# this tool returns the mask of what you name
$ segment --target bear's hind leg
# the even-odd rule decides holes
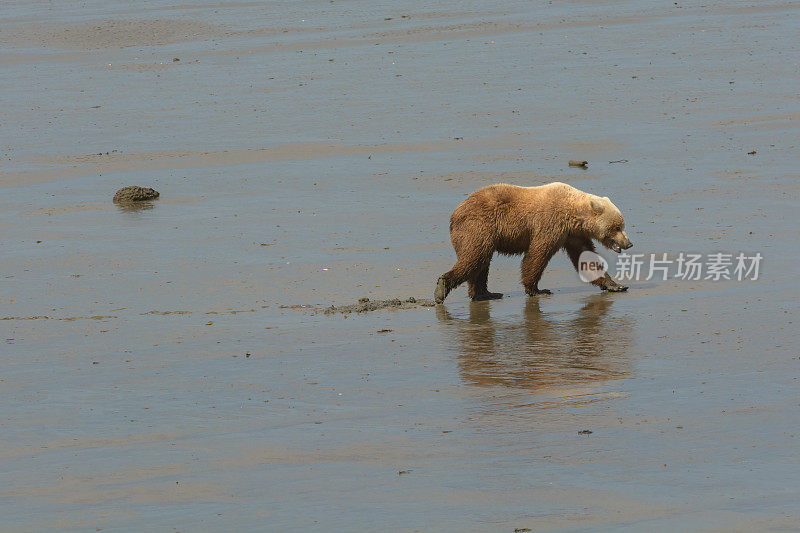
[[[486,237],[482,236],[482,232],[480,227],[461,226],[454,228],[451,221],[451,238],[457,259],[456,263],[450,271],[442,275],[438,280],[434,294],[434,298],[437,303],[442,303],[449,293],[464,282],[469,280],[470,286],[470,297],[473,297],[481,272],[485,270],[485,276],[488,277],[488,267],[494,251],[492,244]]]
[[[484,282],[485,287],[485,279],[488,275],[488,267],[492,257],[492,249],[486,243],[482,246],[473,246],[465,249],[457,240],[454,244],[457,257],[457,262],[450,271],[442,275],[437,282],[437,286],[434,293],[434,298],[437,303],[442,303],[449,293],[451,291],[466,281],[469,281],[470,297],[474,294],[481,274],[485,269]]]
[[[493,293],[488,291],[488,278],[489,268],[491,257],[475,275],[474,278],[468,280],[469,286],[469,297],[474,301],[478,301],[494,299],[499,299],[503,297],[503,293]]]
[[[524,285],[526,293],[531,296],[541,294],[551,294],[551,291],[544,289],[539,289],[538,284],[545,268],[557,249],[559,248],[543,241],[536,244],[532,243],[529,249],[524,255],[521,266],[522,276],[522,284]]]
[[[436,303],[442,303],[450,292],[468,279],[469,271],[468,267],[459,259],[452,269],[438,278],[436,287],[434,293],[434,299]]]
[[[449,293],[451,289],[448,283],[448,279],[445,274],[438,278],[436,287],[434,293],[434,299],[437,304],[442,303]]]

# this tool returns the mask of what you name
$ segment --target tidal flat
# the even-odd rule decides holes
[[[800,528],[799,389],[797,204],[800,179],[797,18],[800,6],[793,2],[454,2],[210,2],[111,2],[13,2],[0,12],[0,139],[0,500],[0,531],[283,530],[365,531],[794,530]],[[626,293],[604,294],[580,281],[563,253],[554,258],[540,283],[554,294],[528,299],[519,282],[519,258],[493,260],[488,286],[504,299],[472,303],[460,287],[443,304],[330,315],[318,311],[359,301],[430,300],[437,279],[455,260],[448,236],[449,213],[473,190],[495,182],[536,185],[558,180],[611,199],[623,211],[635,253],[763,254],[758,280],[640,279]],[[160,199],[135,208],[113,204],[114,191],[131,184],[155,188]]]

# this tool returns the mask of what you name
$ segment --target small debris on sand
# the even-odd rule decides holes
[[[584,160],[569,160],[568,162],[569,166],[574,167],[579,167],[586,168],[588,165],[588,161]]]
[[[129,186],[121,189],[116,192],[113,198],[113,202],[119,204],[145,201],[157,199],[160,195],[159,192],[151,188],[146,188],[138,186]]]
[[[593,433],[594,432],[588,429],[584,429],[579,431],[578,430],[578,435],[588,435]]]
[[[387,300],[377,300],[373,301],[368,298],[360,298],[357,304],[341,306],[331,306],[323,310],[325,314],[344,313],[361,313],[374,311],[387,308],[402,309],[408,309],[420,307],[434,307],[436,303],[432,300],[409,297],[405,301],[398,298]]]

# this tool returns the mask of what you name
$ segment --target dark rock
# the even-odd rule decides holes
[[[113,203],[128,203],[152,200],[159,198],[159,192],[151,188],[147,188],[136,186],[128,186],[117,191],[113,198]]]

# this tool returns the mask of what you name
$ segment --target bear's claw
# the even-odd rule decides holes
[[[529,296],[540,295],[551,295],[552,293],[553,292],[547,289],[540,289],[536,288],[531,290],[526,291],[526,292]]]
[[[475,295],[472,299],[474,301],[482,301],[486,300],[499,299],[503,298],[503,293],[498,293],[487,292]]]
[[[437,281],[436,288],[434,292],[434,299],[437,304],[442,304],[449,291],[447,289],[446,280],[444,276],[441,276]]]
[[[623,292],[627,291],[629,287],[628,286],[618,285],[612,285],[614,286],[609,286],[601,287],[602,289],[607,291],[610,292]]]

